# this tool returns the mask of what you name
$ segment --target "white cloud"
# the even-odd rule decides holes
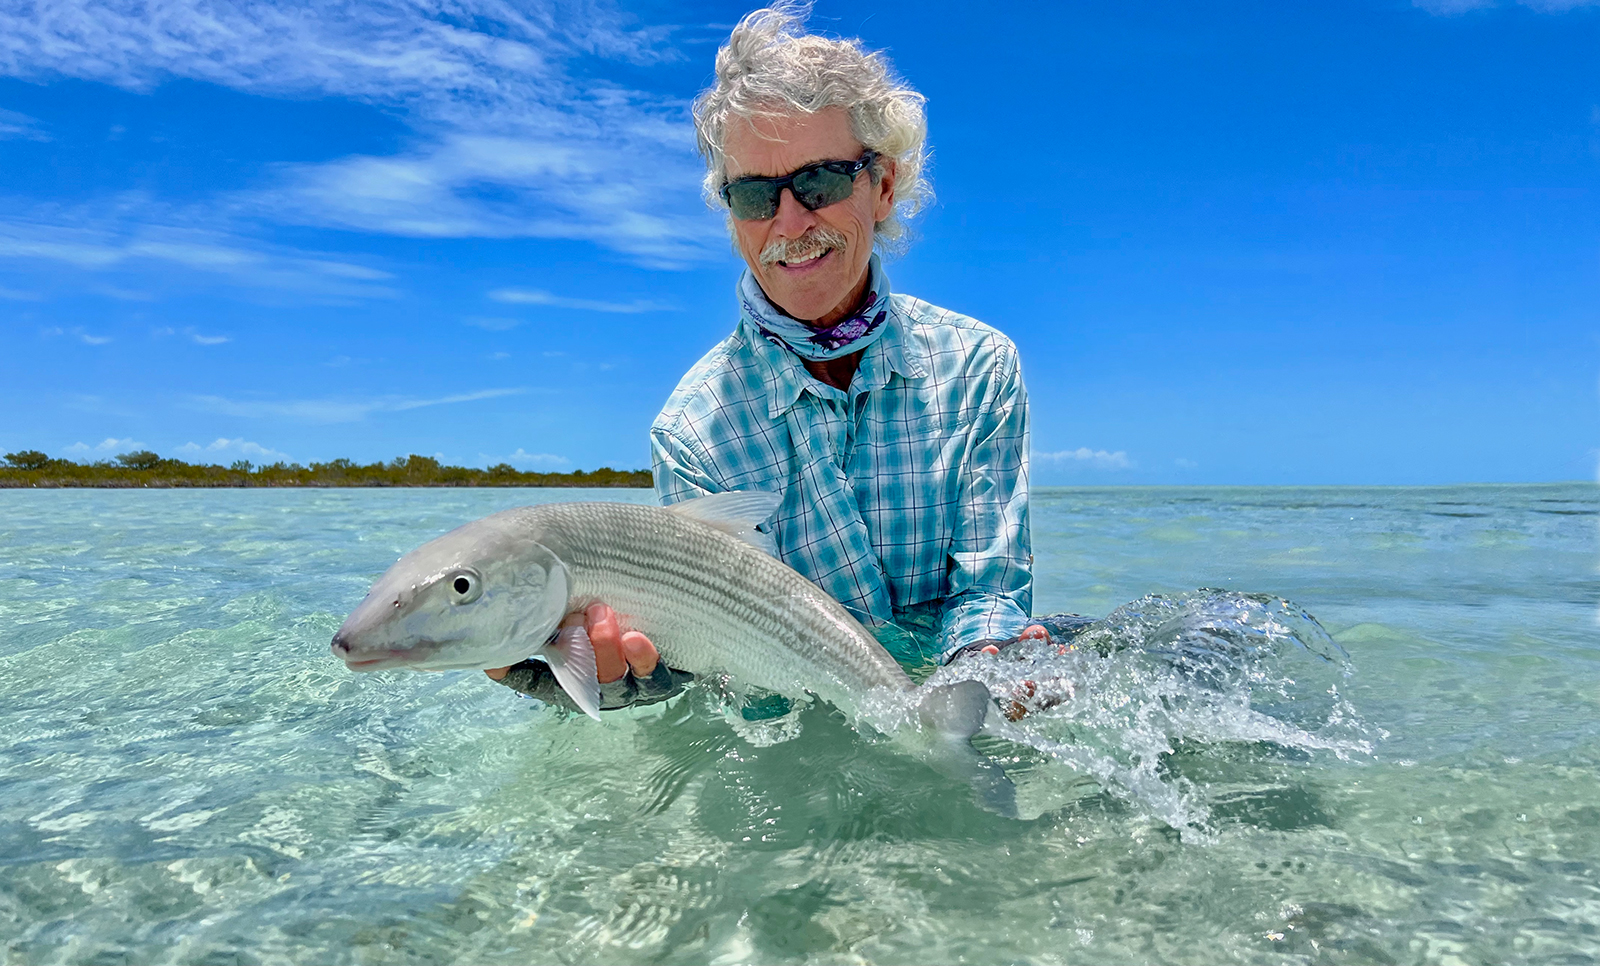
[[[626,303],[557,296],[544,290],[530,289],[503,288],[489,292],[489,298],[504,303],[537,305],[609,313],[631,314],[671,310],[670,306],[646,300],[636,300]]]
[[[152,262],[272,291],[338,299],[395,297],[395,289],[375,283],[392,277],[389,273],[316,253],[258,244],[217,229],[175,224],[198,216],[128,197],[110,210],[38,208],[29,217],[0,220],[0,258],[51,261],[94,272],[145,272]],[[112,297],[127,298],[129,290],[117,290]]]
[[[132,289],[127,289],[110,286],[101,286],[96,289],[97,293],[123,301],[146,302],[155,301],[155,296],[148,292]]]
[[[124,4],[90,0],[40,0],[8,15],[0,12],[0,72],[34,81],[64,75],[148,91],[170,77],[190,78],[267,96],[333,96],[376,104],[410,122],[417,138],[396,156],[350,156],[322,163],[282,165],[277,185],[232,196],[235,212],[270,221],[424,237],[541,237],[585,240],[663,267],[716,256],[725,244],[723,231],[698,202],[699,169],[685,103],[597,80],[591,64],[577,77],[567,67],[573,60],[601,58],[644,64],[677,57],[664,43],[670,28],[638,28],[604,0],[530,3],[519,7],[500,0],[462,0],[442,5],[383,0],[354,4],[181,2]]]
[[[52,140],[41,128],[37,120],[27,115],[0,108],[0,140],[22,140],[47,141]]]
[[[41,330],[41,335],[48,338],[70,336],[87,345],[97,346],[107,344],[113,341],[113,337],[96,335],[88,332],[82,327],[73,327],[69,329],[64,329],[60,327],[49,327]]]
[[[519,446],[516,451],[504,457],[492,457],[480,453],[480,460],[487,465],[491,465],[503,462],[525,470],[533,469],[556,470],[571,465],[572,461],[567,457],[546,453],[530,453]]]
[[[232,400],[218,396],[196,396],[191,399],[192,405],[205,411],[246,418],[282,418],[329,423],[362,421],[374,413],[399,412],[441,405],[457,404],[526,393],[522,387],[486,390],[435,398],[421,399],[412,397],[388,396],[365,399],[326,399],[259,401]]]
[[[1105,450],[1092,450],[1087,447],[1081,447],[1074,450],[1066,450],[1035,454],[1035,459],[1060,465],[1073,465],[1102,470],[1116,470],[1132,468],[1133,464],[1124,451],[1109,452]]]
[[[562,77],[556,59],[582,53],[645,63],[668,55],[658,49],[663,30],[628,28],[625,14],[596,3],[541,3],[522,10],[494,1],[439,5],[377,0],[339,10],[309,2],[208,4],[194,3],[128,4],[98,0],[40,0],[4,18],[7,29],[0,44],[0,68],[27,78],[58,72],[144,91],[175,75],[263,93],[290,93],[311,89],[381,101],[426,97],[450,101],[463,94],[493,100],[508,96],[505,86],[521,87]]]
[[[525,320],[503,317],[486,317],[475,316],[462,319],[465,324],[495,332],[507,331],[520,325]]]
[[[232,341],[231,336],[219,335],[206,335],[199,332],[193,327],[186,327],[182,332],[191,341],[199,345],[208,346],[224,344]],[[164,338],[173,336],[177,334],[177,330],[169,326],[163,326],[152,330],[152,336],[158,338]]]
[[[1501,6],[1500,0],[1413,0],[1413,5],[1433,14],[1447,16],[1461,14],[1475,10],[1486,9]],[[1582,7],[1600,5],[1600,0],[1515,0],[1518,4],[1540,13],[1563,13]]]
[[[405,155],[385,157],[356,156],[314,165],[284,166],[282,186],[241,200],[253,210],[273,220],[414,237],[547,238],[583,240],[630,255],[643,263],[667,268],[709,257],[724,243],[721,230],[705,214],[695,191],[701,171],[680,145],[634,145],[603,139],[587,144],[592,123],[565,117],[532,118],[498,118],[495,131],[520,128],[515,134],[442,132],[437,142]]]
[[[109,437],[92,447],[82,442],[77,442],[64,448],[63,452],[72,457],[105,456],[147,449],[146,444],[127,438],[120,439]]]
[[[227,457],[242,458],[272,462],[289,461],[289,455],[245,439],[221,437],[203,447],[193,442],[189,442],[176,448],[175,452],[181,457],[192,460],[196,457],[219,459]]]
[[[1182,469],[1193,469],[1198,468],[1199,464],[1193,460],[1185,458],[1178,458],[1174,460],[1174,465]]]

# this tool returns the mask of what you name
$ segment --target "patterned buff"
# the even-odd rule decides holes
[[[865,348],[882,334],[889,304],[889,285],[878,255],[874,252],[869,263],[870,275],[867,294],[860,312],[824,329],[815,329],[785,314],[770,302],[748,269],[743,274],[736,290],[744,315],[770,339],[782,345],[804,359],[812,361],[833,360]]]

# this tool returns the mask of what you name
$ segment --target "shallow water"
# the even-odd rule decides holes
[[[400,553],[458,523],[510,505],[578,497],[649,500],[636,491],[0,491],[0,962],[1559,962],[1600,961],[1600,672],[1595,565],[1600,490],[1578,485],[1405,489],[1048,489],[1034,495],[1039,612],[1115,613],[1065,653],[1040,648],[965,671],[1001,687],[1034,680],[1036,713],[981,740],[1016,776],[1027,820],[993,818],[933,771],[818,705],[775,721],[746,723],[709,687],[598,723],[553,712],[469,673],[351,675],[327,654],[328,637],[375,576]]]

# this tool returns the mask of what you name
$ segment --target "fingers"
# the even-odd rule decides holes
[[[1020,639],[1046,640],[1049,636],[1047,631],[1043,626],[1035,624],[1025,628],[1019,636]]]
[[[645,677],[654,672],[659,661],[659,654],[647,636],[637,631],[623,631],[615,611],[605,604],[595,603],[582,612],[568,614],[561,622],[561,628],[583,626],[595,653],[596,675],[601,685],[620,681],[631,668],[636,677]],[[502,680],[510,670],[510,666],[485,670],[486,676],[496,681]]]
[[[563,622],[563,626],[581,625],[585,627],[595,653],[597,677],[601,684],[617,681],[625,675],[627,666],[622,654],[621,643],[622,631],[614,611],[608,605],[597,603],[592,605],[582,614],[570,614]]]
[[[621,651],[635,677],[646,677],[654,672],[659,661],[658,651],[646,635],[637,631],[627,631],[622,634],[620,639]]]
[[[991,655],[997,655],[1000,649],[999,649],[998,645],[990,644],[980,649],[980,653]]]
[[[1004,716],[1010,721],[1015,722],[1019,721],[1029,713],[1030,708],[1026,702],[1035,697],[1037,690],[1035,683],[1029,679],[1020,682],[1014,693],[1014,697],[1003,709]]]

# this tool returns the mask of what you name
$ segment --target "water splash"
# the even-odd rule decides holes
[[[1371,739],[1358,714],[1339,690],[1353,670],[1346,654],[1306,610],[1281,597],[1204,589],[1192,593],[1147,596],[1123,606],[1101,620],[1055,622],[1050,641],[1015,643],[995,657],[962,660],[933,674],[926,684],[933,685],[978,679],[1000,698],[1010,720],[991,725],[989,732],[1067,770],[1028,789],[1036,811],[1049,811],[1080,795],[1084,775],[1107,791],[1136,804],[1194,841],[1213,837],[1207,787],[1182,775],[1171,763],[1180,749],[1236,762],[1264,752],[1279,759],[1331,754],[1341,760],[1371,753]]]

